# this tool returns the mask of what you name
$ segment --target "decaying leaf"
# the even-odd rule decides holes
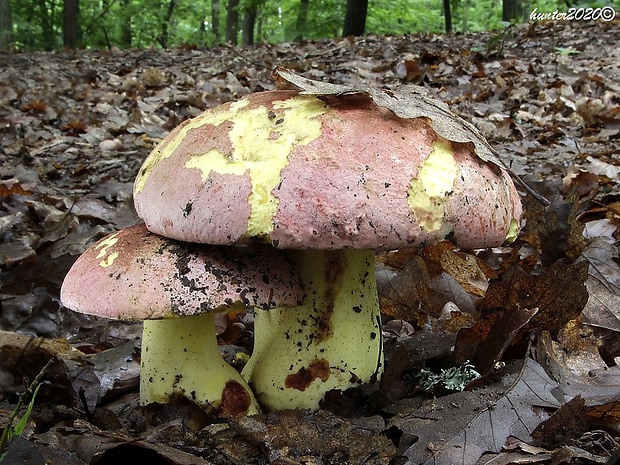
[[[454,302],[458,308],[464,311],[474,311],[472,300],[459,283],[444,272],[433,278],[429,274],[424,261],[419,255],[412,255],[406,261],[402,270],[395,270],[390,267],[378,267],[377,279],[379,296],[382,312],[395,318],[411,321],[415,321],[422,325],[426,324],[428,317],[439,318],[442,314],[445,305],[449,302]]]
[[[0,181],[0,197],[6,197],[13,194],[24,195],[28,195],[32,193],[33,185],[31,184],[22,184],[19,180],[15,178]]]
[[[566,443],[568,439],[575,439],[579,437],[584,432],[586,427],[584,416],[585,401],[580,395],[576,396],[556,410],[551,417],[539,424],[531,434],[532,438],[541,444],[548,448],[553,448]],[[567,439],[566,435],[572,435]]]
[[[443,304],[435,304],[432,299],[432,295],[430,287],[430,277],[425,268],[421,258],[415,258],[406,264],[405,268],[398,272],[388,267],[377,266],[377,282],[380,305],[383,313],[398,319],[413,321],[417,320],[424,321],[424,311],[439,316]]]
[[[598,428],[607,428],[611,425],[615,433],[620,433],[620,399],[617,399],[610,402],[604,403],[600,405],[593,405],[585,408],[585,414],[588,422],[594,425]]]
[[[558,261],[551,266],[543,277],[535,277],[534,286],[530,293],[530,297],[533,301],[532,307],[537,307],[539,311],[532,321],[531,326],[537,329],[553,330],[562,328],[565,324],[579,316],[588,300],[588,294],[585,284],[588,274],[588,266],[582,262],[567,264],[562,261]]]
[[[620,394],[618,390],[620,383],[620,367],[616,365],[609,367],[600,356],[598,349],[598,343],[587,330],[580,329],[580,333],[571,336],[582,341],[575,343],[573,348],[568,349],[560,342],[553,340],[549,332],[543,331],[538,334],[536,349],[538,359],[552,378],[556,380],[564,393],[570,398],[579,395],[584,398],[588,406],[608,403],[620,400]]]
[[[390,422],[390,426],[397,428],[407,435],[419,438],[414,444],[398,450],[397,454],[405,457],[413,464],[437,464],[468,465],[476,462],[485,451],[499,452],[510,435],[527,442],[532,432],[542,419],[539,407],[558,408],[565,399],[557,397],[557,385],[535,361],[527,359],[524,366],[510,365],[500,380],[480,390],[462,392],[427,401],[420,409],[416,408],[407,409],[406,402],[396,404],[389,410],[396,415]]]
[[[412,381],[422,368],[440,360],[450,360],[452,351],[455,341],[455,334],[440,332],[436,333],[424,331],[413,332],[410,337],[398,342],[388,361],[377,397],[380,404],[385,405],[404,398],[412,393],[416,386]]]
[[[486,275],[482,270],[478,261],[474,255],[466,254],[459,254],[451,250],[446,250],[441,254],[440,261],[442,268],[457,280],[469,294],[479,297],[483,297],[488,287],[488,281]]]
[[[38,393],[37,402],[53,401],[67,405],[77,405],[77,394],[72,390],[65,363],[63,359],[69,360],[80,356],[80,352],[75,350],[63,339],[51,339],[30,336],[9,331],[0,331],[0,370],[10,375],[17,386],[23,385],[22,380],[33,380],[42,368],[52,359],[54,360],[47,369],[43,379],[51,382],[47,385],[43,386]],[[0,387],[0,392],[17,387],[8,385]]]
[[[541,182],[531,182],[532,187],[551,201],[549,205],[542,205],[537,202],[532,202],[529,198],[524,199],[524,208],[525,226],[522,232],[526,241],[533,245],[540,253],[540,259],[544,265],[549,265],[562,258],[568,258],[574,261],[578,258],[586,246],[586,242],[582,234],[584,226],[581,222],[577,220],[581,207],[577,193],[573,191],[565,197],[561,192],[562,186],[560,181],[553,179]]]
[[[350,86],[311,80],[282,67],[276,67],[273,75],[276,80],[288,82],[302,90],[302,94],[339,97],[345,98],[350,95],[368,95],[377,105],[388,109],[398,116],[405,119],[424,118],[428,120],[435,131],[444,138],[453,142],[474,144],[476,155],[483,160],[494,164],[505,169],[505,165],[475,127],[450,111],[447,105],[439,100],[430,97],[427,89],[419,86],[410,85],[391,90],[360,85]]]
[[[598,187],[600,179],[598,175],[572,164],[567,170],[567,174],[562,180],[562,188],[567,192],[575,188],[580,196],[586,195],[588,194]]]
[[[458,333],[454,348],[455,362],[458,366],[469,360],[473,365],[483,378],[490,374],[516,336],[529,321],[538,313],[538,308],[517,308],[501,309],[480,316],[472,327],[461,329]]]
[[[617,332],[620,332],[620,294],[612,292],[609,289],[604,283],[594,277],[590,276],[586,283],[589,294],[589,299],[584,309],[585,323],[591,325]]]
[[[56,462],[50,461],[53,456],[53,447],[49,447],[48,444],[62,444],[68,450],[72,452],[72,456],[77,463],[99,465],[113,465],[123,461],[129,457],[137,463],[156,463],[180,465],[214,465],[210,461],[160,442],[130,436],[121,432],[109,431],[99,428],[88,422],[78,419],[70,426],[61,426],[42,435],[41,440],[41,452],[49,463],[73,463],[68,461],[61,460]],[[185,429],[179,424],[177,430]]]
[[[604,239],[596,239],[591,242],[584,252],[583,256],[590,265],[589,270],[589,276],[586,284],[590,297],[584,311],[587,324],[609,329],[620,333],[620,266],[616,261],[618,257],[618,250],[617,246]]]
[[[486,294],[479,307],[483,311],[495,309],[517,309],[521,308],[538,309],[537,315],[531,321],[529,328],[539,329],[556,330],[561,328],[569,321],[576,318],[582,311],[588,299],[588,294],[584,284],[587,278],[588,266],[584,261],[568,265],[562,261],[557,261],[548,270],[546,274],[540,275],[528,274],[517,266],[505,273],[500,279],[491,281]]]
[[[86,355],[66,361],[68,375],[74,390],[80,393],[80,398],[83,405],[89,412],[93,412],[102,400],[133,390],[139,385],[140,364],[139,351],[135,341],[129,341],[119,346],[111,348],[92,355]]]
[[[282,457],[299,457],[303,462],[312,461],[319,463],[360,463],[387,464],[393,455],[395,448],[391,441],[384,436],[376,433],[383,430],[385,424],[382,418],[363,418],[348,422],[326,411],[311,412],[296,410],[285,410],[264,416],[254,416],[242,418],[237,421],[237,427],[240,434],[252,442],[263,445],[266,457],[272,463]]]

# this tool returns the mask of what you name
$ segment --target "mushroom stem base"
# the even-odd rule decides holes
[[[158,320],[145,320],[142,341],[142,359],[140,393],[141,404],[145,405],[152,402],[167,403],[177,397],[185,397],[220,417],[226,418],[244,414],[255,414],[260,412],[257,402],[247,384],[236,370],[225,362],[218,350],[215,326],[214,313],[209,313],[196,316],[187,316]]]
[[[304,286],[305,298],[300,306],[256,311],[255,330],[255,346],[251,357],[242,374],[252,387],[261,405],[267,410],[294,409],[317,409],[326,392],[335,389],[343,390],[377,380],[383,371],[383,359],[380,316],[375,277],[375,255],[373,251],[339,250],[335,251],[290,251],[290,255]]]

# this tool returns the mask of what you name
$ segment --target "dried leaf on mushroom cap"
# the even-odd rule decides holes
[[[371,98],[374,103],[391,111],[397,116],[404,119],[423,118],[427,119],[433,130],[442,137],[452,142],[472,144],[474,148],[473,152],[482,160],[492,164],[510,173],[514,180],[538,201],[545,205],[549,205],[549,201],[531,189],[500,159],[497,153],[474,126],[451,112],[445,103],[428,95],[428,90],[422,87],[414,85],[401,86],[394,90],[384,89],[368,86],[349,86],[312,80],[299,75],[285,68],[278,66],[273,73],[274,80],[281,84],[291,84],[301,90],[301,94],[321,96],[331,96],[344,98],[347,96],[364,94]]]

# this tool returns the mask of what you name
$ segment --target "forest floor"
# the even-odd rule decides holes
[[[176,464],[413,464],[604,463],[620,445],[620,264],[618,254],[620,203],[620,21],[608,22],[537,22],[496,33],[477,34],[385,36],[209,49],[77,51],[0,55],[0,427],[7,427],[21,394],[51,358],[27,421],[6,452],[5,463],[97,464],[141,462]],[[132,183],[140,165],[158,141],[182,121],[220,103],[275,87],[270,75],[277,64],[314,79],[355,86],[419,84],[480,130],[514,171],[552,203],[546,207],[524,194],[525,225],[516,243],[486,251],[464,251],[445,243],[418,251],[381,257],[378,272],[388,363],[383,381],[360,392],[334,393],[319,412],[288,411],[222,421],[190,404],[138,407],[140,324],[106,321],[74,313],[60,306],[59,289],[64,275],[78,255],[103,235],[139,222],[132,208]],[[252,339],[252,318],[221,320],[221,349],[228,354],[241,350]],[[459,392],[449,369],[469,360],[482,376]],[[421,369],[436,373],[432,385],[422,384]]]

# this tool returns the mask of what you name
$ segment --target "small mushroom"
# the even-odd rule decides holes
[[[383,369],[381,326],[375,279],[375,251],[419,246],[450,238],[463,247],[491,247],[517,236],[522,211],[519,196],[507,172],[496,164],[482,160],[473,151],[472,144],[449,141],[435,130],[428,117],[402,118],[363,95],[322,96],[304,95],[294,91],[274,91],[248,95],[236,102],[218,106],[179,126],[155,148],[140,170],[134,186],[135,208],[151,232],[190,242],[231,245],[258,240],[289,251],[304,288],[305,300],[295,307],[256,311],[254,352],[242,373],[266,409],[315,408],[330,389],[345,389],[378,379]],[[170,187],[168,173],[174,173],[184,181]]]
[[[259,407],[252,392],[239,373],[225,362],[218,350],[214,318],[216,313],[247,306],[269,307],[294,304],[301,299],[302,293],[290,265],[276,249],[259,244],[242,248],[219,247],[185,243],[160,237],[147,231],[144,225],[138,225],[109,235],[95,244],[79,257],[66,276],[61,289],[61,301],[67,307],[78,312],[119,320],[144,320],[140,395],[142,404],[167,402],[176,396],[184,396],[222,417],[259,413]]]

